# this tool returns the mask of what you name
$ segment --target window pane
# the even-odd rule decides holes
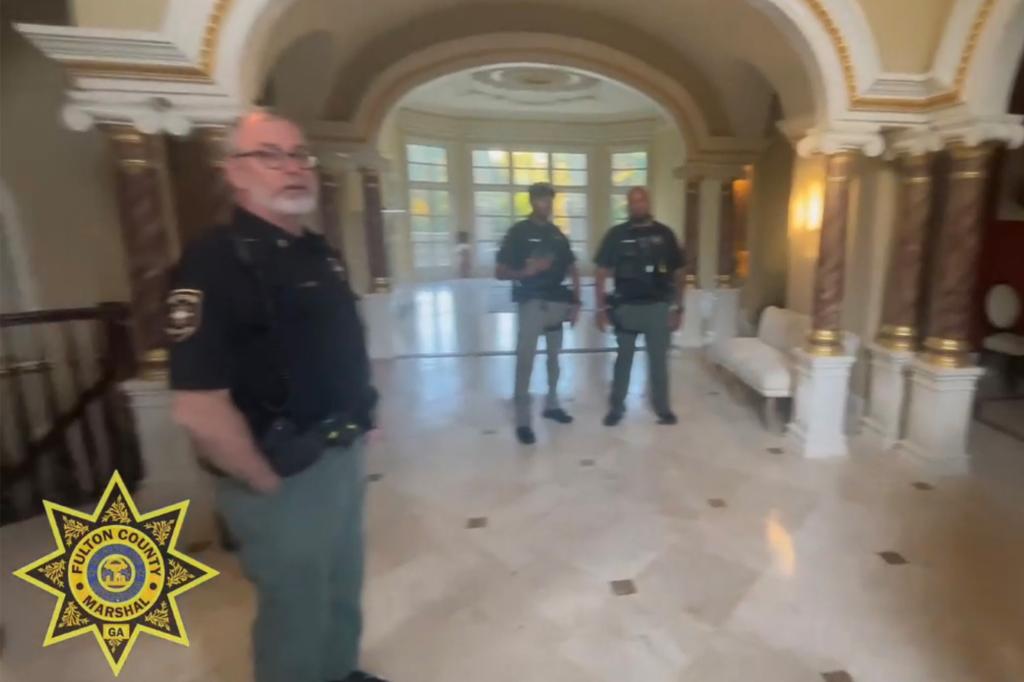
[[[429,190],[430,198],[431,213],[440,216],[446,216],[450,214],[449,205],[449,199],[448,192],[444,190]]]
[[[411,226],[412,236],[414,241],[425,239],[431,229],[431,218],[424,216],[417,216],[413,215],[411,219]]]
[[[414,263],[417,268],[422,268],[430,265],[431,247],[429,244],[422,242],[414,242],[413,247],[413,253]]]
[[[446,243],[450,241],[451,236],[447,217],[434,217],[432,220],[432,229],[435,241]]]
[[[617,170],[620,169],[647,169],[647,153],[642,151],[636,152],[613,153],[612,158],[612,168]]]
[[[500,216],[504,218],[511,216],[511,202],[509,192],[499,192],[479,191],[474,194],[475,214],[483,216]]]
[[[499,150],[479,150],[473,150],[473,165],[477,167],[508,168],[509,164],[509,155],[507,151]]]
[[[501,217],[482,217],[478,216],[475,220],[476,234],[478,240],[495,240],[499,241],[502,239],[512,223],[512,219]]]
[[[410,162],[420,163],[437,164],[445,165],[447,161],[446,151],[444,147],[420,145],[407,145],[407,157]]]
[[[527,168],[548,169],[548,154],[545,152],[513,151],[513,165],[517,168]]]
[[[587,213],[587,195],[582,193],[560,193],[556,195],[554,205],[554,215],[559,216],[586,217]]]
[[[587,166],[587,158],[586,154],[580,153],[554,153],[552,156],[552,167],[556,169],[586,170]]]
[[[613,171],[612,181],[614,186],[621,187],[629,187],[646,185],[647,179],[647,171],[640,169],[624,169]]]
[[[473,174],[474,182],[478,184],[495,184],[508,185],[510,180],[510,174],[508,169],[500,168],[473,168]]]
[[[409,169],[409,180],[413,182],[447,182],[447,167],[438,165],[410,164]]]
[[[417,189],[412,189],[410,192],[410,201],[409,210],[412,216],[426,216],[431,214],[431,208],[429,198],[429,190]]]
[[[611,212],[613,220],[617,223],[625,221],[628,215],[627,206],[627,200],[625,194],[611,194]]]
[[[540,182],[550,182],[549,172],[546,168],[526,169],[516,168],[514,172],[514,184],[519,185],[529,185]]]
[[[552,183],[557,186],[585,186],[587,183],[587,171],[573,170],[555,169],[552,173]]]
[[[528,192],[517,192],[514,196],[514,217],[517,218],[527,217],[532,213],[532,209],[529,198]]]
[[[565,218],[559,220],[558,224],[562,231],[569,236],[572,241],[582,242],[586,242],[587,236],[587,225],[588,221],[584,218]]]

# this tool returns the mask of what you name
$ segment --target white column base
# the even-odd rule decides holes
[[[121,384],[134,414],[143,465],[143,478],[133,496],[140,513],[144,513],[185,500],[189,501],[184,525],[178,541],[180,548],[212,543],[217,540],[214,481],[212,476],[199,467],[193,446],[186,433],[171,420],[171,392],[164,381],[134,379]]]
[[[916,358],[911,364],[910,396],[906,435],[898,444],[899,449],[918,461],[938,465],[950,473],[963,473],[968,470],[969,456],[966,448],[976,386],[985,370],[979,367],[945,368],[931,365]]]
[[[736,337],[738,333],[740,302],[740,290],[736,288],[719,288],[708,292],[712,299],[711,319],[709,341],[713,342],[725,340]]]
[[[788,429],[790,437],[801,454],[807,458],[843,457],[849,453],[845,429],[850,373],[856,358],[849,356],[814,356],[801,349],[795,349],[794,354],[796,377],[796,389],[794,397],[795,416]]]
[[[702,346],[704,342],[704,325],[701,304],[701,290],[693,286],[687,286],[684,295],[684,315],[682,328],[677,335],[677,344],[684,348],[694,348]]]
[[[867,406],[867,412],[861,420],[866,434],[885,450],[889,450],[899,441],[903,434],[908,383],[909,364],[914,358],[913,352],[890,349],[872,342],[869,346],[871,361],[870,391]]]
[[[367,349],[370,359],[390,359],[396,357],[396,352],[394,328],[395,314],[393,307],[393,298],[391,293],[370,293],[362,296],[361,307],[367,335]]]

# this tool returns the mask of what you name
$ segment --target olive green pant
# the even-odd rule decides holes
[[[618,349],[614,369],[610,406],[612,410],[623,410],[625,398],[628,391],[637,336],[643,333],[648,357],[649,395],[653,409],[658,415],[670,412],[669,397],[668,354],[671,338],[671,330],[669,326],[670,304],[663,302],[650,303],[622,304],[615,307],[613,314]]]
[[[245,574],[255,585],[259,605],[252,633],[256,682],[321,682],[344,679],[357,668],[362,625],[361,604],[364,552],[363,519],[365,487],[363,442],[359,441],[349,449],[329,448],[311,468],[284,480],[282,488],[274,495],[259,495],[232,478],[218,481],[218,509],[239,545],[238,555]]]
[[[544,333],[546,342],[548,391],[545,402],[545,410],[560,409],[557,391],[557,386],[560,374],[559,359],[563,338],[563,329],[570,307],[570,303],[539,300],[521,302],[518,307],[518,324],[516,354],[515,387],[514,397],[517,427],[529,427],[531,423],[531,397],[529,388],[539,336]]]

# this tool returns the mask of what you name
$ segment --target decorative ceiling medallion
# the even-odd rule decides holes
[[[471,75],[474,81],[491,91],[496,90],[516,92],[524,92],[547,93],[556,92],[560,94],[581,92],[589,90],[597,90],[601,82],[598,78],[564,69],[540,66],[501,66],[474,71]]]

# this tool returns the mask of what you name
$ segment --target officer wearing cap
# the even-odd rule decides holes
[[[295,124],[263,111],[244,116],[232,132],[225,174],[235,193],[236,209],[229,225],[212,229],[188,247],[175,272],[168,302],[167,332],[170,342],[170,379],[175,420],[192,436],[204,464],[217,474],[217,508],[237,543],[242,568],[257,589],[258,611],[253,628],[254,671],[257,682],[308,682],[378,680],[357,670],[361,625],[364,477],[362,434],[372,428],[376,393],[372,387],[363,329],[341,259],[320,235],[304,230],[302,219],[317,206],[316,160]]]
[[[598,310],[596,321],[599,329],[604,332],[611,322],[614,326],[618,348],[615,364],[609,411],[603,423],[609,427],[618,424],[623,416],[637,336],[643,333],[648,356],[650,400],[660,424],[674,424],[678,421],[669,404],[668,353],[672,332],[679,329],[682,321],[682,253],[671,229],[651,217],[648,191],[638,186],[628,193],[629,221],[611,228],[605,236],[595,259],[596,267],[595,287]],[[614,275],[614,296],[606,295],[605,281]]]
[[[559,374],[559,355],[562,345],[563,324],[567,321],[576,325],[580,307],[580,279],[568,238],[551,221],[554,190],[548,183],[537,183],[528,188],[532,212],[530,217],[513,225],[505,236],[496,258],[496,277],[500,280],[512,280],[512,298],[518,305],[518,323],[514,398],[517,438],[523,444],[535,443],[529,387],[539,335],[544,333],[546,341],[548,386],[543,417],[564,424],[572,422],[572,418],[560,405],[557,393]],[[566,276],[571,277],[572,288],[565,287]]]

